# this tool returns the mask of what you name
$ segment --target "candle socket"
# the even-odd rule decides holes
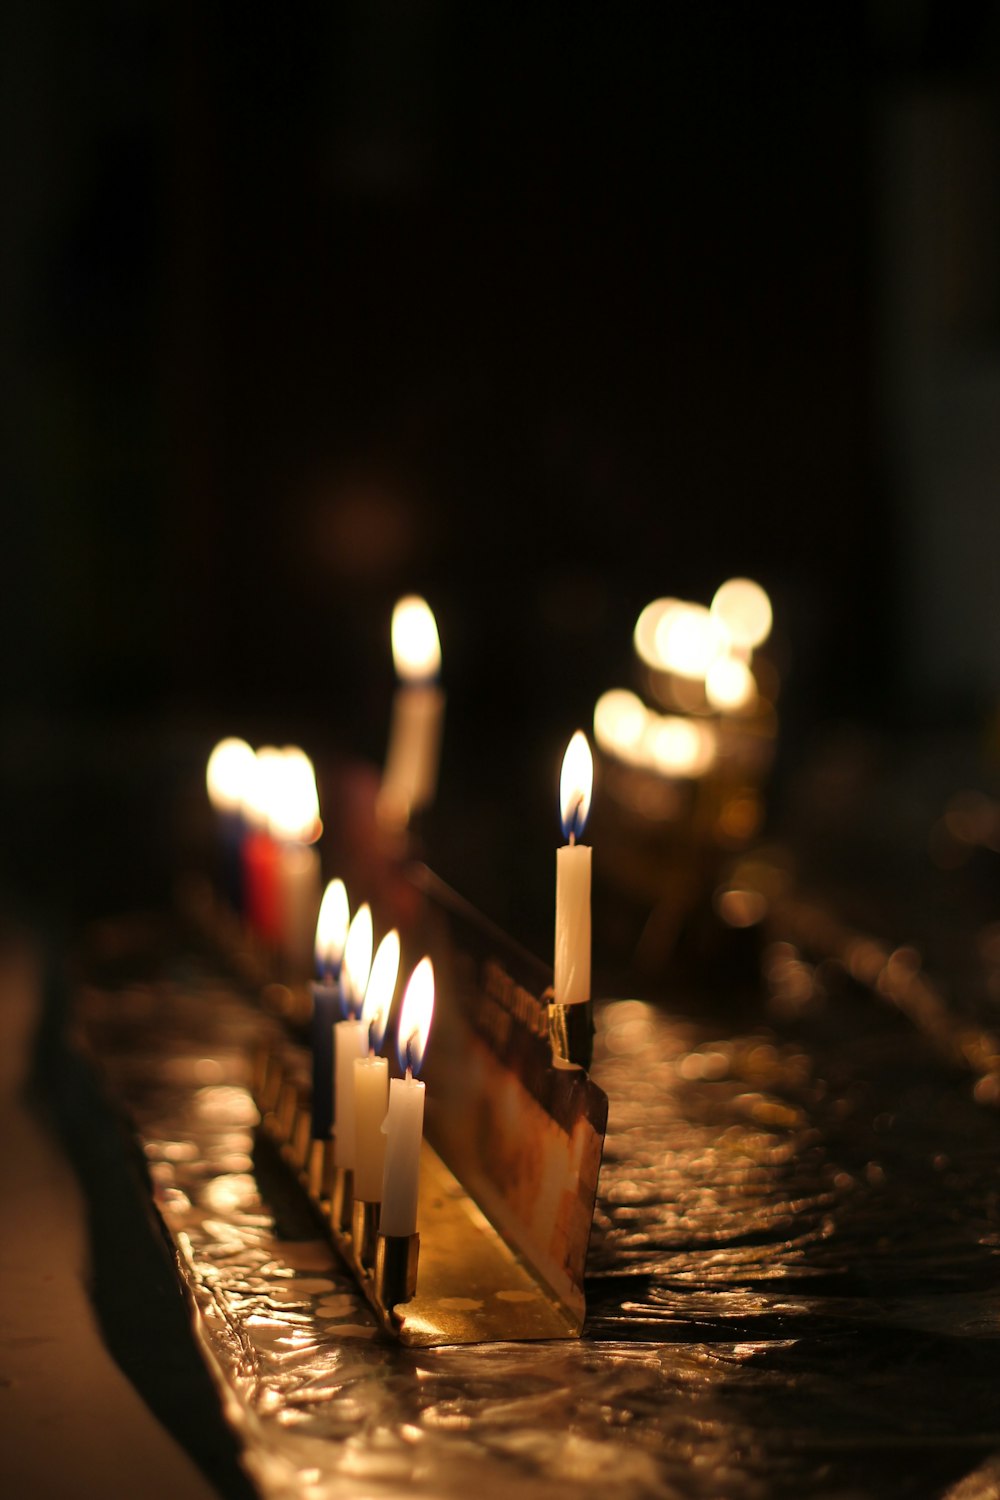
[[[377,1236],[375,1253],[374,1282],[375,1297],[380,1308],[387,1314],[391,1314],[394,1307],[413,1298],[416,1292],[420,1234],[415,1233],[409,1236],[386,1235],[380,1232]]]
[[[300,1106],[295,1117],[290,1144],[290,1148],[293,1164],[298,1172],[305,1172],[310,1164],[312,1142],[311,1137],[311,1116],[309,1110]]]
[[[593,1040],[595,1032],[592,1001],[587,1001],[565,1006],[553,1000],[549,1008],[549,1027],[554,1055],[563,1061],[589,1071],[593,1053]]]
[[[292,1129],[295,1119],[298,1102],[298,1091],[293,1081],[287,1079],[281,1086],[275,1111],[279,1139],[282,1143],[286,1143],[290,1140]]]
[[[333,1188],[331,1198],[331,1222],[335,1230],[346,1236],[350,1236],[352,1231],[354,1193],[353,1188],[353,1170],[337,1166],[334,1171]]]
[[[352,1225],[353,1255],[357,1266],[366,1273],[370,1273],[375,1265],[376,1257],[376,1245],[381,1209],[381,1202],[355,1199],[353,1203]]]
[[[334,1180],[333,1149],[331,1140],[313,1139],[310,1142],[308,1163],[306,1168],[307,1188],[310,1195],[324,1205],[330,1205],[333,1196]]]

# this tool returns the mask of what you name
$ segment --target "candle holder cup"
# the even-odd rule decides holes
[[[374,1266],[374,1294],[376,1303],[384,1319],[396,1320],[394,1308],[410,1301],[416,1296],[420,1236],[416,1233],[409,1236],[395,1236],[378,1233],[376,1242]]]
[[[378,1228],[382,1203],[355,1198],[353,1205],[352,1224],[352,1239],[353,1257],[355,1264],[365,1274],[370,1273],[376,1264],[376,1240],[379,1236]]]
[[[353,1181],[353,1170],[335,1166],[330,1211],[330,1223],[335,1234],[344,1238],[349,1245],[353,1221],[353,1204],[354,1200]]]

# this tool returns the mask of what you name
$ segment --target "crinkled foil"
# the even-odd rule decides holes
[[[948,1495],[951,1500],[982,1500],[1000,1493],[1000,1413],[998,1409],[1000,1194],[996,1119],[897,1013],[846,987],[777,1020],[687,1017],[631,1000],[606,1005],[599,1014],[594,1076],[610,1097],[610,1120],[588,1276],[588,1329],[579,1342],[408,1350],[386,1340],[322,1236],[286,1210],[277,1165],[256,1146],[249,1059],[268,1021],[225,986],[189,969],[181,979],[82,994],[83,1034],[133,1118],[195,1315],[195,1331],[256,1485],[264,1497],[457,1497],[580,1500],[580,1496],[877,1497]]]

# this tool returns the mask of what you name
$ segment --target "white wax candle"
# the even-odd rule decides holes
[[[381,1201],[386,1141],[381,1129],[386,1115],[389,1089],[388,1064],[384,1057],[372,1056],[353,1060],[356,1131],[354,1175],[354,1197],[369,1202]]]
[[[354,1061],[368,1052],[368,1026],[360,1020],[343,1020],[334,1025],[335,1059],[335,1128],[334,1160],[337,1167],[354,1170],[356,1154],[356,1122],[354,1096]]]
[[[296,972],[306,975],[310,969],[317,918],[321,896],[321,873],[319,852],[316,848],[300,842],[293,842],[282,845],[279,862],[279,895],[283,950],[289,963]]]
[[[398,809],[406,816],[432,804],[436,791],[444,707],[444,692],[434,684],[402,685],[395,694],[392,720],[383,787],[383,797],[389,809]]]
[[[407,822],[411,814],[432,803],[436,791],[444,701],[444,694],[436,684],[441,664],[441,649],[434,615],[426,601],[418,596],[408,596],[397,602],[392,618],[392,646],[394,662],[401,684],[394,697],[393,714],[380,802],[380,815],[391,821]]]
[[[560,805],[563,828],[569,843],[557,851],[555,952],[554,961],[554,997],[558,1004],[570,1006],[591,999],[591,848],[576,843],[576,837],[582,830],[588,814],[593,784],[593,758],[585,735],[578,730],[572,737],[564,757],[560,780]]]
[[[556,886],[556,930],[555,937],[554,994],[557,1003],[568,1005],[590,1000],[591,993],[591,847],[577,844],[561,847],[557,851]]]
[[[416,1232],[420,1155],[423,1124],[425,1084],[412,1078],[395,1078],[390,1083],[388,1109],[382,1129],[386,1138],[380,1231],[388,1235],[408,1236]]]

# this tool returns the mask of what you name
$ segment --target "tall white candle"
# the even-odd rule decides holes
[[[353,1170],[355,1165],[356,1121],[354,1094],[354,1062],[368,1054],[367,1028],[361,1020],[347,1019],[337,1023],[334,1028],[335,1054],[335,1087],[334,1160],[337,1167]]]
[[[402,1004],[398,1032],[399,1058],[407,1076],[390,1081],[388,1110],[383,1127],[386,1139],[380,1231],[388,1236],[408,1236],[416,1232],[419,1189],[419,1171],[426,1086],[413,1076],[421,1064],[432,1017],[434,998],[434,974],[430,958],[423,958],[410,978]]]
[[[405,823],[413,813],[432,803],[436,792],[445,696],[436,681],[442,662],[436,620],[426,601],[418,596],[406,596],[395,605],[392,622],[392,646],[395,669],[400,682],[394,698],[392,720],[379,808],[388,820]]]
[[[390,1084],[388,1110],[383,1127],[386,1143],[380,1231],[388,1236],[408,1236],[416,1232],[419,1189],[419,1166],[424,1114],[425,1085],[421,1081],[409,1077],[392,1079]]]
[[[398,975],[400,944],[398,934],[394,929],[382,939],[376,952],[366,990],[361,1020],[367,1030],[368,1056],[354,1061],[355,1152],[354,1167],[354,1198],[370,1202],[381,1201],[385,1148],[382,1126],[387,1110],[389,1080],[387,1060],[376,1055],[382,1043]]]
[[[557,1004],[572,1005],[591,999],[591,848],[575,842],[587,821],[593,785],[593,759],[585,734],[578,730],[571,739],[563,760],[560,784],[560,801],[563,829],[569,842],[557,850],[554,976],[554,995]]]
[[[321,899],[321,871],[319,850],[305,843],[293,842],[281,846],[279,857],[279,898],[285,956],[295,974],[304,976],[309,972],[316,922]]]
[[[321,871],[318,851],[311,847],[321,832],[318,795],[314,769],[309,757],[298,747],[289,746],[282,751],[273,777],[268,817],[271,834],[279,846],[277,879],[278,889],[278,918],[282,951],[289,964],[304,975],[308,972],[321,893]]]
[[[368,1053],[368,1025],[359,1018],[371,966],[373,935],[370,907],[366,903],[359,908],[351,922],[345,944],[341,983],[342,1003],[349,1016],[334,1026],[335,1064],[334,1162],[337,1167],[353,1170],[355,1162],[356,1119],[354,1101],[354,1061]]]
[[[386,1142],[381,1127],[386,1116],[389,1094],[388,1061],[377,1055],[354,1059],[354,1093],[356,1128],[354,1172],[354,1198],[370,1202],[380,1201],[382,1195]]]
[[[349,908],[346,889],[342,880],[336,879],[328,883],[321,902],[316,931],[315,953],[318,981],[312,986],[313,1004],[312,1053],[313,1069],[312,1092],[312,1135],[314,1139],[328,1140],[333,1124],[334,1030],[340,1008],[340,971],[349,924]]]

